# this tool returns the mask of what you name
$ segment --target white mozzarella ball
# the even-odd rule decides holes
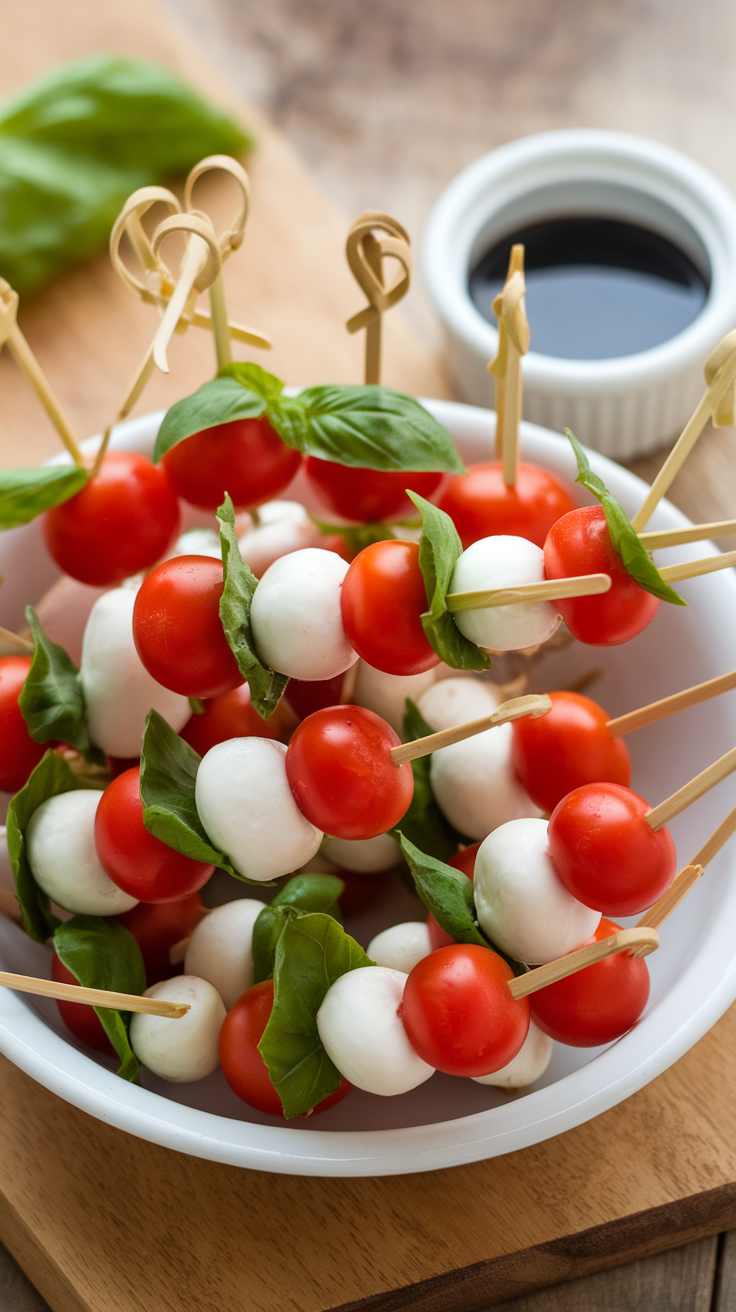
[[[134,758],[140,755],[146,715],[153,707],[178,732],[191,716],[191,709],[188,699],[161,686],[145,669],[135,648],[131,624],[136,593],[132,588],[122,587],[103,594],[94,605],[85,628],[79,677],[84,694],[90,739],[110,755],[125,758]]]
[[[548,850],[547,822],[540,819],[519,819],[498,827],[481,845],[476,856],[474,880],[475,905],[479,923],[491,940],[511,957],[529,964],[544,964],[577,948],[594,934],[602,914],[585,906],[574,898],[557,875]]]
[[[417,701],[421,693],[435,682],[437,666],[420,674],[406,676],[394,675],[377,670],[362,659],[358,663],[352,697],[354,703],[373,711],[387,721],[399,736],[403,738],[403,726],[406,698]]]
[[[193,931],[184,957],[184,973],[204,979],[216,989],[228,1010],[243,993],[253,985],[253,965],[252,938],[255,922],[266,904],[256,899],[242,898],[222,905],[203,918]]]
[[[398,971],[408,975],[417,963],[432,951],[428,927],[426,921],[401,923],[391,926],[374,937],[368,945],[367,954],[378,966]]]
[[[512,587],[527,583],[537,583],[545,580],[544,554],[541,548],[523,538],[499,535],[478,540],[462,553],[455,566],[451,582],[450,593]],[[532,602],[459,612],[453,616],[460,631],[470,640],[482,648],[500,652],[523,649],[541,644],[553,635],[562,620],[552,602]]]
[[[283,556],[302,549],[319,547],[322,537],[319,528],[310,518],[304,506],[298,502],[286,501],[273,501],[260,507],[258,512],[259,524],[241,536],[238,541],[240,553],[255,575],[260,578],[272,564]]]
[[[453,826],[462,834],[474,840],[483,839],[501,824],[524,817],[538,817],[540,812],[523,788],[514,771],[511,758],[512,740],[512,724],[503,724],[434,752],[431,757],[430,780],[433,794],[440,808]]]
[[[377,1095],[390,1096],[405,1093],[427,1080],[433,1073],[433,1068],[421,1059],[410,1043],[398,1012],[402,999],[407,976],[404,972],[377,966],[356,969],[341,976],[329,989],[317,1014],[318,1033],[327,1053],[339,1071],[356,1087]]]
[[[61,907],[77,914],[112,916],[128,910],[137,904],[137,900],[126,893],[109,878],[98,857],[94,837],[95,817],[102,790],[79,789],[46,799],[33,814],[25,834],[28,860],[37,883],[46,894]]]
[[[323,835],[299,810],[288,783],[285,765],[286,746],[273,740],[251,737],[239,737],[217,744],[204,756],[197,773],[195,799],[200,819],[213,844],[227,854],[238,872],[260,882],[277,878],[300,867],[318,852]]]
[[[309,547],[281,557],[266,570],[255,591],[251,609],[251,625],[256,648],[261,659],[273,669],[294,678],[310,681],[332,679],[347,669],[358,659],[344,632],[341,610],[341,588],[349,566],[337,553]]]
[[[507,1065],[488,1075],[472,1077],[477,1083],[508,1089],[515,1089],[527,1086],[539,1079],[546,1070],[551,1060],[553,1049],[553,1042],[532,1020],[527,1037],[519,1052]]]
[[[438,732],[493,713],[504,698],[495,684],[475,678],[455,677],[440,680],[422,692],[417,701],[418,708],[429,725]]]
[[[182,975],[158,983],[147,989],[144,996],[163,999],[171,1002],[188,1004],[190,1009],[184,1016],[177,1019],[139,1013],[132,1013],[130,1032],[131,1045],[140,1062],[154,1074],[165,1080],[176,1083],[196,1081],[210,1075],[219,1065],[219,1035],[227,1011],[216,989],[205,980],[189,975]]]
[[[186,555],[197,555],[220,559],[222,555],[219,533],[214,529],[201,526],[196,526],[189,529],[179,536],[171,553],[171,558]]]
[[[324,856],[337,867],[344,870],[367,874],[381,872],[393,868],[400,860],[400,851],[398,843],[387,833],[363,840],[350,840],[331,838],[325,845]]]

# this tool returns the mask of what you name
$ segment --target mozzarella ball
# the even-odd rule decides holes
[[[545,580],[543,549],[525,539],[511,536],[499,535],[478,540],[462,553],[455,566],[449,591],[456,592],[507,588],[526,583],[537,583]],[[500,652],[527,648],[543,643],[554,634],[561,621],[555,604],[550,602],[532,602],[459,612],[453,616],[457,626],[467,638],[482,648]]]
[[[479,923],[492,942],[516,960],[535,965],[543,964],[572,951],[594,935],[602,914],[585,906],[572,896],[557,875],[548,851],[547,821],[539,819],[517,819],[496,829],[481,845],[476,856],[474,883],[475,904]]]
[[[393,868],[400,860],[400,849],[398,844],[388,833],[363,840],[350,840],[331,838],[325,845],[324,856],[337,867],[344,870],[367,874],[381,872]]]
[[[462,834],[474,840],[483,839],[501,824],[524,817],[538,817],[540,812],[523,788],[514,771],[511,758],[513,732],[511,724],[503,724],[434,752],[431,757],[430,780],[433,794],[440,808],[453,826]]]
[[[28,859],[34,878],[44,892],[61,907],[77,914],[112,916],[130,910],[138,901],[124,892],[109,878],[98,858],[94,836],[95,815],[103,790],[81,789],[57,795],[44,801],[32,815],[25,837]]]
[[[271,739],[240,737],[217,744],[206,753],[198,770],[195,791],[196,806],[203,825],[214,845],[226,853],[239,873],[254,880],[267,881],[295,870],[316,855],[324,835],[305,818],[297,806],[288,783],[285,765],[286,746]]]
[[[341,587],[349,565],[334,552],[310,548],[284,555],[266,570],[254,594],[251,610],[251,626],[256,648],[261,659],[273,669],[294,678],[309,681],[331,679],[348,669],[358,658],[347,640],[342,621],[341,606]]]
[[[90,739],[112,757],[133,758],[140,756],[146,715],[153,707],[178,732],[191,716],[191,709],[188,699],[163,687],[151,677],[140,660],[133,641],[132,618],[136,595],[133,588],[121,587],[103,594],[94,605],[85,628],[79,677],[84,694]]]
[[[455,677],[441,680],[422,692],[417,701],[418,707],[424,719],[436,731],[453,727],[493,713],[504,698],[495,684],[475,678]]]
[[[144,996],[163,999],[176,1003],[187,1003],[191,1009],[183,1016],[177,1019],[139,1013],[132,1013],[130,1032],[131,1045],[140,1062],[154,1074],[165,1080],[176,1083],[196,1081],[210,1075],[219,1065],[219,1035],[227,1011],[216,989],[205,980],[189,975],[182,975],[158,983],[147,989]]]
[[[241,995],[253,985],[252,933],[255,922],[266,904],[256,899],[242,898],[218,907],[200,921],[193,931],[184,957],[184,973],[204,979],[216,989],[228,1010]]]
[[[401,923],[390,927],[374,937],[368,945],[367,954],[378,966],[401,972],[408,975],[417,963],[432,951],[428,927],[426,921]]]
[[[186,531],[178,538],[170,555],[174,557],[186,555],[201,555],[221,560],[222,554],[219,534],[215,529],[199,526],[195,526]]]
[[[377,1095],[390,1096],[407,1092],[427,1080],[433,1073],[433,1068],[421,1059],[410,1043],[398,1012],[407,977],[405,972],[376,966],[356,969],[341,976],[329,989],[317,1014],[318,1033],[327,1053],[339,1071],[356,1087]]]
[[[354,703],[373,711],[387,721],[399,736],[403,738],[403,724],[407,698],[416,702],[422,692],[435,682],[437,667],[416,675],[403,676],[390,674],[377,670],[362,659],[358,663],[352,697]]]
[[[322,537],[319,528],[310,518],[304,506],[298,502],[288,501],[272,501],[261,506],[258,512],[259,524],[242,535],[238,541],[240,553],[255,575],[260,578],[272,564],[283,556],[306,548],[319,547]]]
[[[508,1089],[522,1088],[537,1081],[546,1070],[552,1057],[553,1041],[539,1029],[532,1019],[527,1037],[518,1053],[507,1065],[488,1075],[472,1077],[477,1083]]]

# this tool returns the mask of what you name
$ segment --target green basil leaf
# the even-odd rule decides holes
[[[218,372],[218,378],[231,378],[237,381],[242,388],[253,392],[267,403],[273,401],[281,396],[285,384],[276,376],[266,371],[258,364],[251,362],[234,362],[222,367]]]
[[[0,471],[0,531],[28,523],[46,510],[67,501],[84,487],[90,476],[85,469],[74,466],[53,466],[27,469],[6,469]],[[0,181],[0,196],[3,187]]]
[[[433,795],[430,782],[431,754],[412,761],[411,766],[414,779],[414,791],[410,806],[397,827],[419,850],[445,862],[456,853],[460,843],[465,840],[443,815]],[[404,737],[407,742],[430,734],[434,731],[424,720],[414,702],[407,698],[404,720]],[[396,831],[391,832],[397,837]]]
[[[579,471],[575,482],[581,483],[602,504],[612,544],[629,575],[644,589],[661,600],[683,606],[687,605],[686,601],[666,582],[654,564],[650,555],[646,550],[623,508],[608,491],[602,479],[592,471],[584,450],[569,428],[565,432],[572,445]]]
[[[241,674],[247,680],[250,690],[252,706],[264,720],[268,719],[278,705],[289,681],[288,676],[274,671],[263,663],[257,655],[250,622],[251,605],[258,581],[240,554],[234,527],[234,510],[231,498],[227,494],[225,501],[216,513],[219,522],[224,576],[224,586],[219,605],[219,612],[226,638],[236,660]]]
[[[219,376],[203,384],[195,393],[177,402],[167,411],[157,434],[152,460],[155,464],[173,447],[186,438],[212,427],[239,419],[256,418],[264,414],[266,409],[266,401],[255,392],[246,388],[230,376]]]
[[[50,900],[37,884],[30,867],[26,851],[25,834],[32,816],[41,804],[49,798],[84,787],[83,783],[76,778],[66,761],[50,749],[44,756],[31,774],[25,786],[10,801],[7,819],[7,845],[24,928],[31,938],[41,943],[46,941],[60,922],[50,909]]]
[[[374,965],[362,949],[331,916],[323,913],[294,914],[286,908],[287,918],[276,947],[274,977],[274,1006],[258,1048],[267,1065],[271,1079],[279,1095],[287,1118],[308,1113],[321,1100],[340,1086],[340,1073],[327,1055],[319,1037],[316,1020],[317,1014],[327,992],[336,979],[351,970]]]
[[[305,912],[325,912],[340,920],[338,900],[345,886],[342,880],[333,875],[304,873],[290,879],[258,916],[253,929],[252,947],[255,984],[270,977],[273,973],[276,947],[285,922],[283,909],[288,907]]]
[[[26,607],[26,618],[32,632],[34,647],[32,663],[19,697],[19,706],[34,742],[41,743],[56,740],[75,748],[89,763],[105,765],[105,754],[91,743],[88,732],[84,696],[77,669],[65,650],[47,637],[32,607]]]
[[[335,525],[319,519],[310,513],[309,517],[323,536],[340,535],[350,550],[356,555],[366,547],[378,542],[388,540],[396,540],[396,535],[389,525],[378,522],[368,522],[358,526]]]
[[[107,917],[76,915],[70,920],[58,926],[54,933],[54,947],[61,961],[82,986],[140,995],[144,993],[146,986],[146,975],[141,951],[133,935],[119,923]],[[139,1063],[131,1046],[129,1034],[131,1012],[94,1006],[95,1011],[120,1060],[119,1076],[131,1082],[138,1082]]]
[[[408,494],[422,515],[422,532],[419,551],[419,562],[425,585],[429,609],[421,617],[425,635],[436,654],[452,668],[478,670],[490,669],[492,663],[489,655],[462,634],[445,604],[456,563],[462,553],[462,545],[451,517],[414,492]]]

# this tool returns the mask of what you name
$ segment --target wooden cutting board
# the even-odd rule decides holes
[[[351,1181],[276,1176],[213,1165],[138,1141],[73,1109],[0,1059],[0,1235],[56,1312],[193,1312],[216,1307],[217,1312],[324,1312],[328,1309],[476,1309],[524,1291],[571,1278],[736,1225],[736,1013],[735,1009],[675,1067],[622,1105],[558,1139],[501,1159],[428,1175]],[[62,59],[101,49],[151,56],[168,63],[254,126],[262,144],[249,165],[254,187],[253,217],[245,246],[226,268],[231,315],[273,335],[274,352],[252,355],[292,383],[360,380],[362,343],[344,333],[343,322],[363,304],[343,259],[346,220],[325,200],[278,134],[228,91],[220,74],[204,65],[189,40],[145,0],[71,0],[61,8],[51,0],[4,0],[3,94]],[[103,258],[66,276],[21,309],[24,328],[81,436],[98,430],[112,416],[153,329],[152,312],[122,288]],[[57,449],[54,432],[9,358],[0,360],[0,457],[4,464],[35,464]],[[394,313],[387,324],[385,382],[415,393],[448,394],[439,363],[424,358]],[[171,348],[172,375],[152,381],[143,408],[166,404],[212,374],[212,351],[206,335],[193,330]],[[207,201],[227,212],[227,199],[216,194]]]

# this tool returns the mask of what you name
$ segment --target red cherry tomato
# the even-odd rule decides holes
[[[469,466],[467,474],[454,476],[438,504],[452,519],[465,549],[477,540],[490,535],[507,535],[523,537],[542,547],[548,532],[555,521],[573,509],[576,504],[570,489],[550,472],[536,465],[520,462],[516,484],[509,489],[504,482],[501,462],[494,461]]]
[[[593,1047],[609,1043],[626,1033],[640,1017],[647,1003],[650,987],[649,973],[645,960],[622,952],[590,966],[531,995],[531,1014],[537,1025],[552,1038],[570,1046]],[[608,919],[602,919],[589,943],[599,941],[619,931],[621,926]]]
[[[308,481],[317,492],[326,509],[346,519],[367,522],[395,519],[401,515],[414,513],[415,508],[406,495],[407,488],[428,499],[440,484],[443,474],[437,472],[393,471],[388,472],[346,466],[310,456],[306,461],[305,470]]]
[[[473,881],[476,856],[481,842],[477,842],[459,851],[447,864],[461,871]],[[430,913],[427,919],[427,925],[431,947],[433,951],[452,944],[456,941],[439,925],[434,916]]]
[[[266,721],[251,706],[250,689],[244,682],[240,687],[204,702],[204,711],[193,715],[180,732],[180,736],[202,756],[216,744],[239,736],[251,736],[269,738],[279,741],[287,741],[290,724],[285,710],[280,705]]]
[[[93,1007],[89,1005],[57,1000],[57,1005],[63,1022],[73,1035],[81,1042],[108,1056],[115,1056],[115,1051]],[[54,982],[78,985],[79,982],[63,963],[54,950],[51,966],[51,977]]]
[[[183,972],[183,962],[172,965],[169,958],[170,948],[189,936],[203,917],[204,911],[200,893],[193,893],[175,902],[161,903],[139,903],[128,911],[113,918],[121,924],[132,934],[141,950],[146,972],[147,987]]]
[[[674,842],[666,826],[654,832],[645,819],[651,806],[635,792],[618,784],[601,783],[582,786],[572,791],[556,807],[550,819],[548,829],[550,855],[560,879],[579,901],[597,910],[621,916],[637,914],[653,905],[669,886],[676,872],[676,854]]]
[[[453,1075],[469,1077],[491,1073],[506,1065],[518,1053],[528,1033],[530,1018],[528,999],[514,1000],[507,987],[514,974],[505,961],[490,949],[474,944],[456,944],[430,953],[413,968],[407,979],[401,1005],[401,1016],[411,1044],[423,1059],[437,1069]]]
[[[573,789],[588,783],[609,782],[629,786],[631,773],[630,758],[623,739],[611,737],[608,726],[609,715],[592,700],[575,692],[559,691],[550,693],[552,708],[548,713],[535,719],[528,717],[513,724],[512,759],[515,771],[526,791],[539,808],[549,813]]]
[[[544,546],[546,579],[558,579],[594,573],[608,573],[613,583],[608,592],[600,595],[559,600],[555,603],[569,630],[577,638],[588,645],[607,646],[619,645],[637,636],[652,620],[660,604],[659,599],[641,587],[628,573],[612,544],[602,506],[595,505],[576,509],[553,524]]]
[[[393,729],[377,715],[363,707],[344,705],[319,711],[306,718],[295,730],[286,753],[286,772],[292,792],[301,811],[315,826],[334,837],[356,840],[374,837],[393,828],[405,813],[413,796],[413,775],[409,763],[395,767],[389,753],[400,741]]]
[[[273,980],[267,980],[253,986],[236,1001],[230,1009],[222,1026],[219,1041],[220,1060],[224,1076],[236,1095],[247,1104],[262,1112],[284,1118],[284,1113],[280,1098],[271,1081],[266,1064],[257,1047],[265,1029],[273,1007],[274,987]],[[325,1111],[348,1095],[353,1087],[343,1076],[338,1089],[320,1101],[313,1109],[314,1114]]]
[[[37,744],[32,740],[17,701],[31,665],[31,656],[7,656],[0,659],[0,791],[15,794],[25,785],[30,774],[41,759],[49,744]]]
[[[214,872],[215,866],[196,861],[178,852],[147,831],[143,819],[143,806],[140,796],[140,770],[136,767],[116,777],[102,793],[95,817],[95,844],[100,861],[109,877],[125,892],[143,902],[173,902],[200,890]]]
[[[341,602],[343,623],[348,640],[361,657],[376,669],[395,675],[413,675],[427,670],[440,663],[440,659],[429,644],[422,627],[421,616],[428,606],[425,586],[419,564],[419,548],[416,543],[390,540],[371,544],[360,552],[350,566],[342,585]]]
[[[224,584],[222,562],[209,557],[189,555],[166,560],[146,578],[137,594],[133,614],[133,636],[140,659],[152,677],[165,687],[180,694],[204,699],[217,697],[238,687],[244,682],[226,638],[219,615],[219,603]]]
[[[213,510],[220,506],[228,492],[236,509],[247,509],[279,496],[297,474],[302,456],[283,442],[265,417],[236,420],[206,429],[185,439],[169,450],[163,458],[163,464],[179,496],[196,507]]]
[[[289,682],[286,696],[295,713],[302,719],[316,711],[340,704],[345,673],[328,680],[303,681],[291,678]]]
[[[133,452],[113,451],[105,456],[99,473],[78,493],[68,501],[47,511],[43,518],[43,532],[49,552],[63,571],[83,583],[96,586],[113,585],[156,564],[177,534],[180,517],[177,496],[165,470]]]

